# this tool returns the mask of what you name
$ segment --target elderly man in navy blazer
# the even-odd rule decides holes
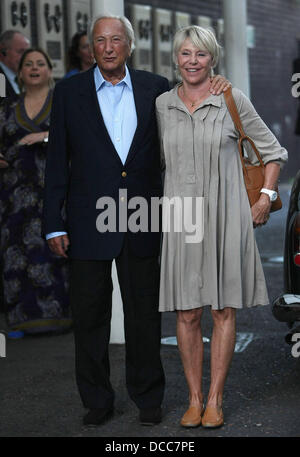
[[[113,413],[114,392],[110,382],[108,347],[109,343],[112,297],[111,265],[115,258],[123,304],[126,345],[126,382],[129,394],[139,409],[141,422],[153,424],[161,420],[161,405],[164,389],[164,374],[160,357],[161,318],[158,311],[159,255],[160,233],[108,231],[102,234],[95,225],[100,212],[95,205],[100,197],[111,197],[116,203],[116,210],[119,214],[119,205],[127,204],[124,197],[119,196],[119,189],[126,189],[128,201],[131,197],[140,196],[149,201],[152,196],[160,196],[162,192],[159,146],[154,108],[156,97],[170,88],[165,78],[141,71],[129,70],[125,63],[132,50],[134,38],[132,27],[127,18],[101,17],[95,20],[92,29],[93,50],[97,64],[90,70],[58,83],[54,93],[45,180],[44,225],[43,229],[51,249],[59,255],[68,256],[71,260],[70,293],[73,312],[76,359],[76,378],[83,405],[90,410],[84,417],[83,424],[101,424]],[[66,220],[62,218],[61,208],[66,201]]]
[[[73,312],[76,360],[76,378],[83,405],[89,409],[82,422],[87,425],[101,424],[113,413],[114,393],[110,380],[108,348],[109,344],[112,297],[111,265],[115,258],[123,304],[126,347],[126,384],[130,396],[140,410],[139,418],[142,424],[160,423],[165,380],[160,355],[161,318],[158,309],[160,232],[150,230],[124,230],[124,220],[119,220],[119,215],[126,214],[125,206],[131,198],[138,197],[149,203],[152,197],[160,197],[162,193],[159,144],[155,114],[155,98],[170,88],[167,79],[147,72],[129,69],[125,63],[134,46],[134,33],[130,23],[125,17],[103,16],[95,20],[92,27],[92,42],[96,65],[90,70],[58,83],[54,93],[46,170],[43,231],[51,248],[56,254],[70,257],[70,293]],[[106,207],[98,201],[102,198],[115,203],[117,230],[99,230],[99,217]],[[66,218],[62,218],[62,209],[66,202]],[[128,209],[126,223],[131,213]]]

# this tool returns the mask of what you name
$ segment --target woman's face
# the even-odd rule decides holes
[[[177,55],[178,67],[182,80],[190,84],[196,85],[202,83],[208,79],[211,75],[212,61],[212,57],[210,53],[205,49],[199,49],[193,44],[189,38],[187,38],[182,45]]]
[[[91,49],[88,39],[89,38],[85,35],[80,38],[78,49],[78,56],[81,62],[88,66],[89,66],[93,65],[94,61],[93,55]]]
[[[52,72],[48,65],[46,58],[39,52],[35,51],[28,54],[25,58],[19,75],[22,80],[25,87],[39,86],[41,87],[48,86],[52,75]]]

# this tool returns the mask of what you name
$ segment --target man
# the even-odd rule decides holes
[[[8,30],[0,35],[0,74],[4,74],[6,82],[6,97],[11,97],[16,98],[20,92],[16,79],[20,60],[23,54],[30,44],[29,40],[20,32],[15,30]]]
[[[134,233],[120,230],[103,232],[97,230],[96,222],[101,214],[98,198],[106,197],[115,203],[116,214],[124,213],[124,205],[133,197],[143,197],[150,204],[151,197],[162,196],[159,145],[155,114],[155,98],[169,88],[166,78],[146,72],[127,69],[126,62],[134,46],[134,36],[132,26],[126,18],[105,16],[95,19],[92,28],[92,43],[96,64],[92,69],[57,84],[54,94],[45,181],[44,229],[50,247],[56,254],[71,258],[70,295],[73,313],[76,359],[76,375],[77,383],[84,406],[89,409],[82,422],[87,425],[94,425],[103,423],[113,412],[114,394],[109,377],[109,363],[108,350],[110,331],[112,288],[111,271],[112,260],[115,259],[123,303],[126,346],[126,384],[130,396],[140,410],[139,418],[142,424],[155,424],[161,421],[161,405],[164,389],[164,374],[160,358],[160,344],[161,322],[158,306],[159,272],[158,258],[161,234],[148,231]],[[61,209],[66,200],[67,220],[61,217]]]
[[[0,74],[4,75],[5,79],[5,96],[10,98],[17,99],[18,95],[20,92],[18,84],[16,80],[20,59],[25,51],[29,46],[30,42],[22,33],[15,30],[7,30],[0,35]],[[7,168],[8,164],[0,151],[0,168]],[[2,284],[0,284],[0,311],[4,311],[4,307],[2,293]],[[6,99],[0,97],[0,102]]]

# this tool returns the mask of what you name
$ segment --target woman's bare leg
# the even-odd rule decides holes
[[[235,343],[235,336],[236,310],[233,308],[226,308],[222,310],[212,310],[212,315],[214,323],[211,344],[211,382],[207,402],[207,406],[219,407],[222,405],[224,386],[234,351]]]
[[[202,309],[199,308],[194,310],[181,311],[177,311],[177,337],[178,345],[188,386],[189,390],[189,396],[190,406],[203,407],[202,376],[203,354],[203,343],[201,325]]]

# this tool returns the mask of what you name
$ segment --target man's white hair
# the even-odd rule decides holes
[[[132,25],[128,19],[124,16],[115,15],[109,14],[103,14],[95,17],[92,21],[90,29],[90,43],[93,44],[93,34],[96,23],[103,19],[116,19],[118,20],[123,24],[125,32],[128,42],[130,45],[130,55],[135,48],[135,38],[134,31]]]

